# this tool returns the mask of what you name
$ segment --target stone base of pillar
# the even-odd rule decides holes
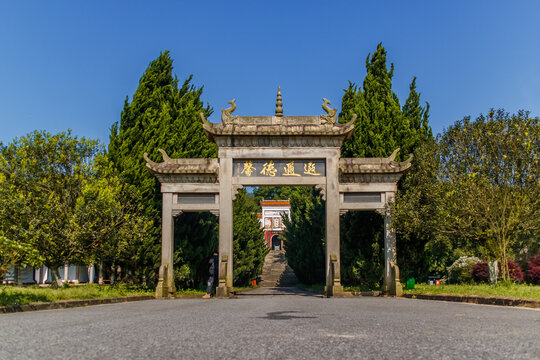
[[[401,281],[395,281],[390,284],[389,293],[389,295],[394,296],[402,296],[403,292],[402,286],[400,282]]]
[[[168,287],[168,294],[169,298],[174,299],[176,296],[176,289],[174,285],[174,284]]]
[[[328,297],[343,297],[344,293],[343,288],[343,286],[339,285],[335,285],[333,286],[325,286],[325,295]]]
[[[398,297],[403,295],[403,289],[402,284],[398,281],[394,281],[389,284],[391,285],[383,285],[381,289],[381,293],[384,295],[389,296],[398,296]]]
[[[156,298],[168,298],[169,294],[169,287],[158,283],[156,290]]]
[[[399,267],[394,262],[390,262],[389,267],[390,265],[390,277],[385,279],[385,281],[382,287],[381,291],[383,295],[396,296],[402,296],[403,292],[402,286],[400,280],[399,271]]]
[[[216,288],[216,297],[219,298],[224,298],[228,297],[229,292],[227,287],[225,286],[220,286]]]

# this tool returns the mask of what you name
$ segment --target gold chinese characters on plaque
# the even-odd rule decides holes
[[[234,159],[233,176],[240,177],[300,177],[321,176],[325,176],[325,159]]]

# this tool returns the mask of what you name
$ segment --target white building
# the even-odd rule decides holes
[[[4,276],[2,280],[2,284],[21,284],[25,285],[36,284],[47,284],[52,282],[52,277],[51,273],[47,267],[43,266],[39,268],[12,266]],[[93,265],[89,267],[76,265],[66,265],[58,269],[59,274],[62,282],[67,282],[71,284],[94,282],[89,280],[94,278],[95,270]]]
[[[286,217],[291,221],[290,210],[290,200],[263,200],[260,202],[262,209],[262,213],[258,214],[264,233],[264,239],[269,249],[278,250],[284,250],[283,238],[282,234],[285,228],[282,217]]]

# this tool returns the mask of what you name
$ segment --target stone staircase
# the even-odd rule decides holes
[[[297,285],[298,280],[292,269],[288,264],[283,251],[275,250],[270,250],[265,259],[265,262],[263,266],[263,271],[261,275],[261,280],[260,285],[263,287],[293,287]]]

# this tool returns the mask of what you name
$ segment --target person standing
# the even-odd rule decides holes
[[[213,252],[212,256],[209,261],[210,266],[209,269],[209,276],[207,286],[206,293],[203,297],[203,299],[209,299],[211,296],[212,290],[213,288],[216,284],[218,280],[218,263],[219,259],[218,254],[217,252]]]

